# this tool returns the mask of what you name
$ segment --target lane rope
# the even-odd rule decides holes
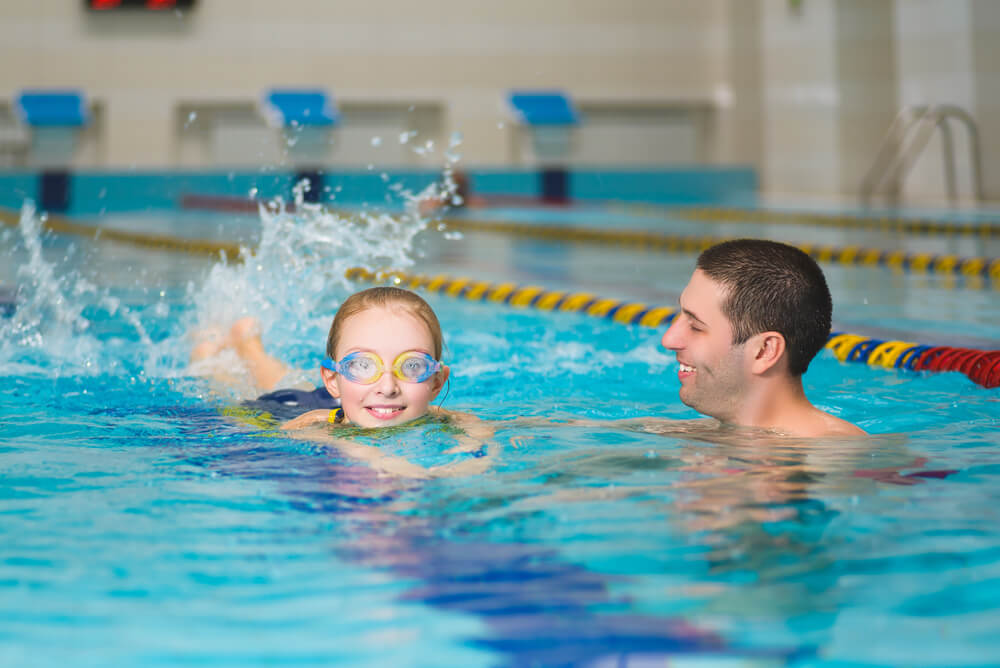
[[[552,291],[536,285],[521,286],[510,282],[498,283],[439,275],[431,277],[400,272],[372,272],[358,266],[345,271],[346,278],[371,282],[391,282],[467,300],[507,304],[514,307],[585,314],[625,324],[654,328],[670,324],[677,313],[675,308],[598,297],[590,293]],[[978,384],[988,388],[1000,386],[1000,350],[986,351],[976,349],[926,345],[902,341],[885,341],[857,334],[832,333],[826,347],[833,351],[839,361],[864,363],[889,369],[903,369],[915,371],[960,371]],[[239,245],[234,243],[133,233],[76,223],[62,217],[49,215],[42,224],[46,231],[104,240],[111,240],[150,248],[222,256],[231,261],[242,261]],[[16,226],[19,220],[17,215],[0,210],[0,223]]]
[[[949,222],[938,219],[882,215],[842,214],[764,209],[749,209],[718,207],[660,207],[652,205],[617,203],[609,206],[609,210],[615,210],[636,215],[659,215],[688,220],[733,223],[770,223],[853,229],[904,234],[918,236],[974,236],[983,238],[1000,237],[1000,221],[973,221]]]
[[[676,308],[603,298],[588,292],[553,291],[537,285],[520,285],[509,282],[493,283],[466,277],[453,277],[442,274],[432,276],[395,271],[372,272],[362,267],[354,267],[345,272],[347,279],[372,283],[388,283],[415,290],[422,290],[464,300],[508,305],[517,308],[532,308],[544,311],[578,313],[623,324],[654,328],[669,326],[678,313]],[[925,371],[959,371],[984,388],[1000,387],[1000,350],[983,350],[945,346],[933,346],[904,341],[882,340],[858,334],[832,332],[826,345],[839,361],[860,363],[892,370]]]
[[[43,231],[82,237],[97,240],[114,241],[142,247],[177,252],[183,252],[218,256],[224,254],[229,261],[240,261],[240,245],[234,242],[218,241],[202,239],[186,239],[177,237],[133,232],[75,222],[58,215],[47,214],[43,217],[41,226]],[[0,209],[0,220],[3,224],[16,227],[19,223],[19,215]]]
[[[840,247],[802,243],[793,244],[821,263],[854,266],[878,266],[899,272],[950,276],[962,279],[961,284],[947,284],[944,288],[991,289],[1000,290],[1000,258],[964,257],[953,254],[916,253],[851,246]],[[501,221],[480,221],[457,216],[443,218],[443,225],[459,231],[493,233],[562,242],[592,243],[670,252],[697,253],[731,237],[665,235],[657,232],[631,229],[608,229]],[[709,207],[662,210],[691,220],[769,222],[846,226],[923,234],[964,234],[985,237],[1000,236],[1000,224],[970,222],[951,225],[928,219],[870,218],[762,210],[762,211]],[[259,205],[257,201],[234,198],[187,195],[182,201],[184,207],[246,212],[256,212]]]
[[[695,237],[668,235],[650,231],[632,230],[608,230],[566,226],[509,222],[484,222],[458,218],[447,218],[443,221],[446,226],[457,230],[521,236],[561,242],[570,241],[640,248],[671,252],[697,253],[732,237]],[[958,276],[969,279],[989,278],[994,289],[1000,289],[1000,258],[969,257],[965,258],[952,254],[910,253],[899,250],[883,250],[853,246],[839,247],[802,243],[792,244],[821,263],[854,266],[878,266],[904,272]],[[984,287],[983,281],[967,281],[967,287],[978,289]]]

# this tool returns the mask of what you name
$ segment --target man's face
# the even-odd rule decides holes
[[[745,393],[750,374],[744,345],[732,345],[732,329],[729,321],[722,311],[722,305],[726,295],[724,289],[698,269],[693,274],[680,298],[680,310],[662,339],[662,346],[676,353],[679,366],[678,377],[681,383],[680,398],[687,405],[704,414],[726,422],[735,421]]]

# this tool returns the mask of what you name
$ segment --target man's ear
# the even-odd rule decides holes
[[[450,375],[450,368],[446,365],[443,364],[439,370],[430,381],[432,384],[432,393],[431,400],[437,397]]]
[[[768,372],[783,360],[786,350],[786,339],[780,332],[768,331],[756,335],[750,339],[748,350],[753,356],[751,363],[751,372],[760,375]]]
[[[331,396],[335,398],[340,398],[340,391],[336,381],[336,373],[324,367],[321,367],[321,375],[325,387]]]

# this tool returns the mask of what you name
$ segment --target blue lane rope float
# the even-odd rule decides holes
[[[705,221],[725,223],[757,223],[803,225],[818,227],[843,228],[905,234],[917,236],[975,236],[983,238],[1000,237],[1000,220],[950,222],[936,219],[892,216],[888,215],[876,216],[776,210],[772,209],[748,209],[717,207],[668,207],[651,205],[619,203],[608,207],[612,211],[617,210],[636,215],[654,214],[695,221]]]
[[[465,277],[453,277],[441,274],[432,276],[395,271],[373,272],[361,267],[347,269],[345,275],[349,280],[392,284],[472,301],[506,304],[518,308],[532,308],[540,310],[579,313],[624,324],[655,328],[670,325],[677,313],[677,309],[665,306],[652,306],[639,302],[627,302],[605,298],[586,292],[575,293],[549,290],[537,285],[518,285],[510,282],[492,283]],[[826,345],[839,361],[862,363],[875,367],[916,371],[959,371],[981,386],[991,388],[1000,386],[1000,350],[989,351],[942,346],[932,346],[903,341],[882,340],[858,334],[833,332]]]

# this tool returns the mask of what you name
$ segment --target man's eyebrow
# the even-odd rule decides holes
[[[707,324],[690,310],[683,307],[680,307],[681,312],[685,314],[688,317],[694,320],[703,325]]]

